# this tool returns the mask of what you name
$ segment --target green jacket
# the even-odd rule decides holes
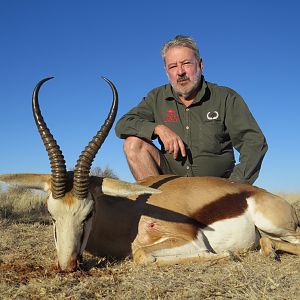
[[[202,86],[191,106],[185,108],[169,83],[154,89],[134,108],[122,117],[118,122],[115,129],[118,137],[136,136],[152,140],[156,138],[153,133],[155,126],[159,124],[166,125],[181,137],[185,144],[187,152],[187,158],[179,158],[175,161],[171,154],[165,153],[167,160],[178,169],[178,175],[193,176],[209,176],[228,177],[228,171],[232,180],[252,184],[258,176],[262,161],[268,147],[264,136],[255,120],[241,96],[231,89],[207,82],[202,77]],[[240,154],[239,163],[235,165],[233,146]],[[163,146],[161,142],[162,152],[164,153]]]

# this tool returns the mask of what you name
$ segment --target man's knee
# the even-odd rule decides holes
[[[148,142],[138,137],[132,136],[130,136],[126,138],[124,142],[123,148],[126,155],[135,155],[139,154],[144,151],[148,151],[153,147],[150,142]]]
[[[134,152],[141,149],[142,145],[142,140],[139,138],[134,136],[130,136],[125,139],[123,147],[125,153],[129,153]]]
[[[130,169],[136,180],[141,180],[149,176],[154,176],[159,174],[158,166],[160,165],[160,152],[151,142],[134,136],[130,136],[125,139],[124,144],[124,150]]]
[[[130,156],[131,158],[135,157],[139,157],[144,154],[150,154],[155,160],[159,160],[159,151],[151,142],[138,137],[132,136],[128,136],[125,140],[123,147],[125,153],[128,159]]]

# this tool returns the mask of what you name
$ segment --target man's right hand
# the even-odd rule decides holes
[[[157,125],[154,129],[154,134],[158,136],[162,142],[164,146],[164,148],[168,153],[173,154],[173,158],[176,159],[178,155],[179,151],[180,151],[182,156],[185,157],[186,155],[185,147],[183,142],[181,138],[173,131],[171,129],[164,125]]]

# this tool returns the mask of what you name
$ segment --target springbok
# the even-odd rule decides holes
[[[159,265],[189,262],[199,262],[232,258],[235,251],[242,251],[260,248],[263,255],[277,258],[275,251],[279,250],[300,255],[300,234],[296,232],[299,222],[293,207],[283,199],[264,190],[250,185],[231,182],[225,179],[210,177],[181,177],[169,175],[150,177],[138,183],[129,183],[114,179],[89,176],[91,166],[97,152],[103,143],[111,128],[117,112],[118,100],[117,92],[112,82],[104,78],[111,87],[113,95],[113,102],[106,121],[81,154],[73,172],[67,172],[63,155],[57,143],[47,127],[39,108],[38,95],[41,85],[52,77],[41,80],[34,89],[32,100],[33,113],[38,130],[48,153],[51,166],[51,174],[12,174],[0,175],[0,180],[7,183],[42,190],[48,192],[47,204],[48,210],[53,219],[54,237],[57,251],[58,267],[61,271],[75,271],[81,260],[82,253],[85,249],[94,255],[103,256],[107,255],[121,258],[131,255],[136,263],[145,264],[154,263]]]

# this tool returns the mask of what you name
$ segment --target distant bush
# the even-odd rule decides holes
[[[90,173],[90,175],[95,176],[102,177],[106,177],[111,178],[118,179],[118,177],[115,173],[110,167],[105,167],[103,170],[102,168],[97,166],[98,167],[95,167],[91,168]],[[68,168],[69,171],[74,171],[74,168]]]
[[[118,179],[118,177],[111,168],[107,167],[104,169],[103,169],[100,167],[94,167],[93,169],[92,167],[90,174],[94,176],[105,177],[111,178]]]
[[[46,193],[35,192],[28,189],[17,187],[10,187],[6,190],[0,191],[0,217],[4,218],[8,218],[18,220],[21,222],[28,221],[41,221],[41,222],[49,220],[48,213],[45,202],[46,200]]]

